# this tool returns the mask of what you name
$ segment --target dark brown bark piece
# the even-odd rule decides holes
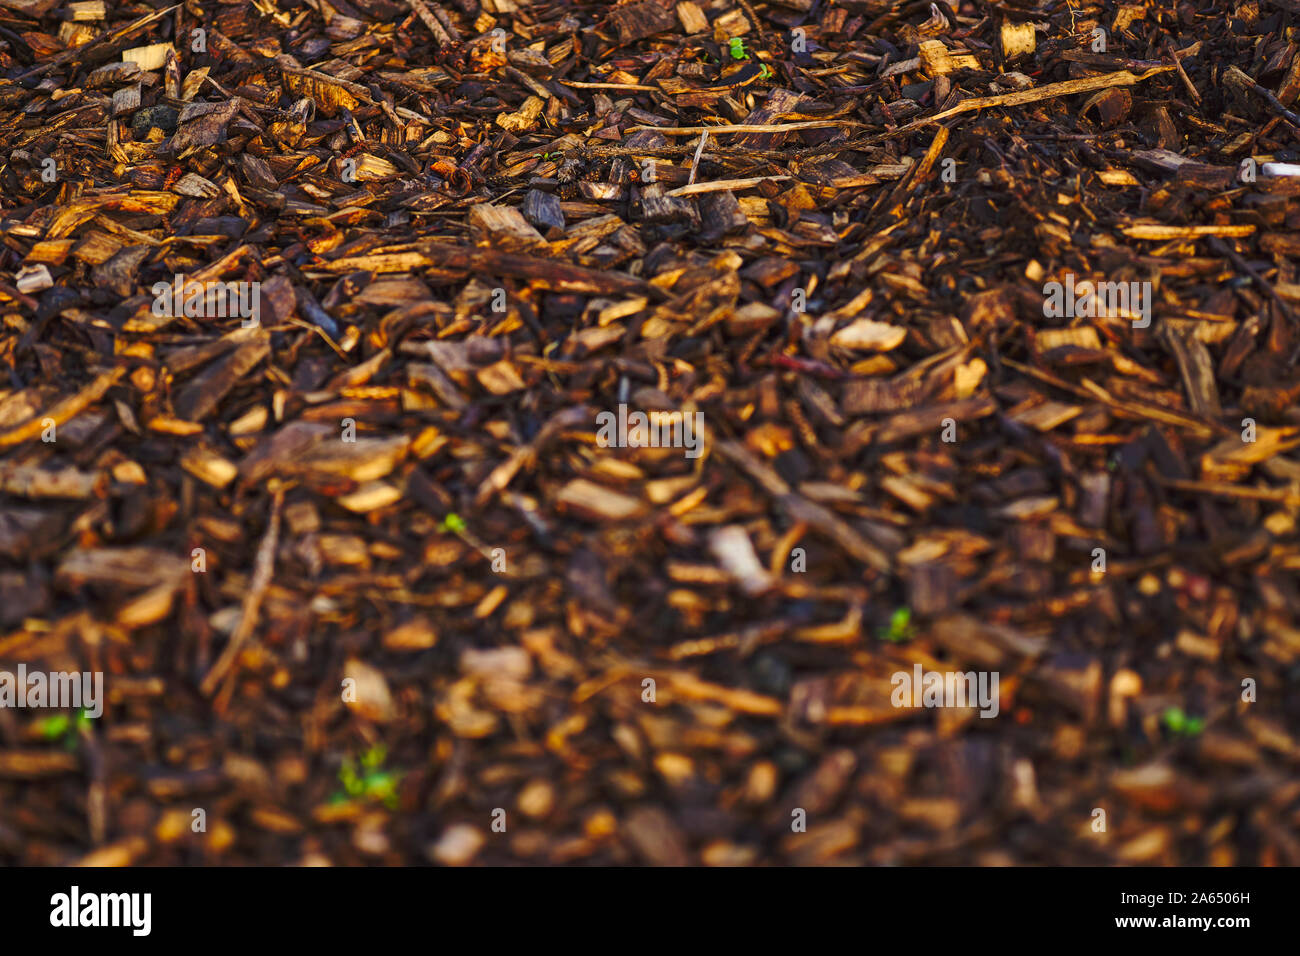
[[[657,0],[643,0],[643,1],[616,7],[609,13],[609,18],[615,29],[621,43],[629,43],[670,29],[676,26],[676,19],[670,6]]]

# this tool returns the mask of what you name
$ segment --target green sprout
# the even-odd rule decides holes
[[[390,809],[396,809],[398,801],[397,790],[402,773],[384,769],[383,765],[387,757],[386,750],[382,745],[378,745],[365,752],[357,762],[351,757],[345,757],[339,771],[339,779],[344,792],[336,792],[330,800],[334,803],[340,803],[352,798],[364,799],[383,804]]]
[[[1199,735],[1205,729],[1205,719],[1200,717],[1189,717],[1180,707],[1167,707],[1162,716],[1162,720],[1166,728],[1175,736],[1191,737]]]
[[[441,528],[444,532],[448,531],[459,534],[467,530],[467,526],[463,519],[455,512],[451,512],[445,518],[442,523]]]
[[[749,56],[745,49],[743,39],[739,37],[734,37],[729,39],[729,51],[732,59],[737,60],[745,59]]]
[[[61,738],[67,733],[71,726],[71,722],[67,714],[58,714],[41,720],[36,723],[36,730],[47,740],[53,741]]]
[[[53,742],[61,741],[68,750],[75,749],[80,732],[90,727],[91,719],[82,708],[74,718],[62,713],[38,720],[35,725],[37,732],[48,741]]]
[[[888,626],[878,630],[878,638],[893,643],[901,643],[911,640],[915,635],[915,629],[911,623],[911,608],[903,607],[894,611],[890,618]]]
[[[760,64],[761,68],[760,73],[760,79],[766,79],[771,78],[774,74],[768,65],[764,63],[765,64]]]

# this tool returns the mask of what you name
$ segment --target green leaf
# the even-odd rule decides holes
[[[401,772],[382,771],[369,774],[364,778],[365,795],[374,802],[381,802],[390,809],[396,809],[398,802],[398,787],[402,776]]]
[[[70,720],[66,714],[58,714],[39,721],[37,727],[39,733],[48,740],[57,740],[66,734],[70,726]]]
[[[729,51],[732,58],[736,60],[745,59],[748,55],[744,47],[744,42],[742,38],[736,37],[729,40]]]
[[[880,632],[881,639],[896,643],[900,643],[910,640],[914,634],[914,630],[911,624],[911,613],[910,608],[904,607],[895,610],[891,616],[888,626]]]
[[[1187,725],[1187,719],[1186,715],[1182,709],[1178,707],[1169,707],[1163,714],[1163,722],[1170,731],[1174,733],[1180,733],[1184,732]]]
[[[361,779],[357,774],[355,766],[350,757],[344,759],[339,771],[339,779],[347,793],[356,796],[361,795],[365,788]]]
[[[371,773],[366,775],[363,781],[366,793],[372,798],[381,799],[395,792],[398,780],[394,773],[385,771]]]
[[[362,767],[368,770],[374,770],[380,767],[386,759],[386,748],[381,744],[369,749],[361,758],[361,763]]]
[[[453,512],[447,515],[442,524],[443,530],[458,533],[464,532],[468,527],[463,519],[457,514]]]

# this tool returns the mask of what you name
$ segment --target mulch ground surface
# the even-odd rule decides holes
[[[1300,864],[1300,412],[1300,177],[1300,5],[1292,0],[1156,3],[647,0],[624,4],[465,0],[190,0],[182,4],[0,0],[0,670],[103,672],[103,716],[0,705],[0,862],[29,864]],[[998,682],[990,706],[897,707],[895,674],[970,672]]]

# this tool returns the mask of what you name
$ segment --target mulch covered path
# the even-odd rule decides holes
[[[0,671],[103,671],[104,716],[0,706],[0,863],[502,864],[1300,864],[1300,412],[1300,177],[1300,33],[1295,0],[1154,3],[649,0],[617,5],[503,0],[189,0],[185,4],[0,0]],[[992,707],[896,707],[893,675],[918,669],[997,677]],[[669,447],[611,447],[601,415],[646,416]]]

